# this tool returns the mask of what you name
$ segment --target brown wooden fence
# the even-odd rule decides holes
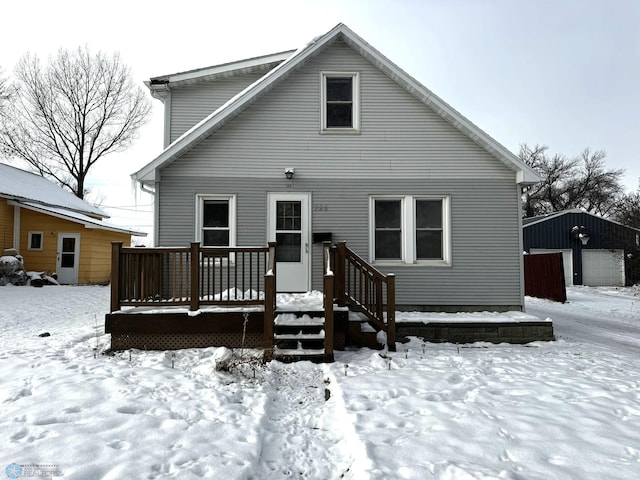
[[[560,302],[566,302],[566,290],[562,254],[560,253],[551,253],[547,254],[524,255],[525,295],[541,298],[544,298]]]

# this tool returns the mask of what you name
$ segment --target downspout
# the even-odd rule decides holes
[[[20,244],[21,234],[20,230],[21,210],[20,205],[14,205],[13,226],[13,247],[20,255]]]
[[[158,245],[159,223],[159,210],[157,202],[157,198],[156,194],[159,188],[159,182],[156,182],[154,189],[151,189],[144,184],[140,181],[138,181],[139,187],[140,185],[140,190],[151,195],[153,198],[153,247],[156,247]]]

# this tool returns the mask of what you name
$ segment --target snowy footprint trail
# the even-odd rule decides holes
[[[268,392],[262,424],[262,448],[255,473],[248,478],[255,480],[291,478],[327,479],[354,478],[354,466],[357,462],[353,452],[359,451],[353,441],[355,437],[351,420],[346,418],[346,411],[336,382],[326,365],[319,365],[308,362],[299,362],[295,364],[285,364],[278,362],[270,362],[265,379],[265,387]]]

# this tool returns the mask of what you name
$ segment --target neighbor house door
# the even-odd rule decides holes
[[[276,254],[277,292],[304,292],[309,290],[311,273],[310,250],[310,227],[311,223],[310,204],[310,193],[269,193],[268,198],[268,240],[277,242]]]
[[[58,282],[62,284],[76,284],[78,281],[78,273],[80,242],[80,234],[60,233],[58,235],[56,270],[58,277]]]

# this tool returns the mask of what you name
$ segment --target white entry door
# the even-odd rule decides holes
[[[277,242],[276,254],[277,292],[307,292],[310,287],[310,248],[310,227],[311,223],[310,204],[310,193],[269,193],[268,198],[268,240]]]
[[[62,284],[76,284],[78,281],[78,271],[80,244],[80,234],[76,234],[58,233],[57,257],[56,268],[58,282]]]

